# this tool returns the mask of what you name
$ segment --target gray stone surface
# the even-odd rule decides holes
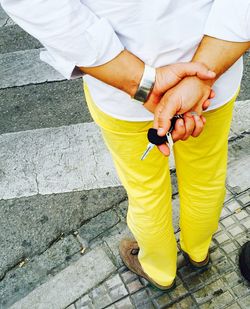
[[[34,256],[33,258],[27,259],[22,267],[18,266],[10,270],[2,281],[0,281],[0,308],[9,306],[20,299],[24,297],[35,288],[50,279],[55,274],[70,264],[76,257],[80,258],[80,246],[76,239],[71,234],[70,236],[63,238],[52,244],[46,251],[39,255]]]
[[[250,98],[250,81],[249,83],[250,77],[250,51],[249,51],[245,54],[244,59],[244,72],[242,81],[241,86],[241,90],[239,95],[238,100],[249,100]]]
[[[1,27],[5,26],[9,17],[8,16],[2,8],[0,5],[0,27]]]
[[[232,124],[231,126],[231,130],[238,136],[243,133],[250,133],[250,100],[245,100],[247,101],[237,101],[235,105],[234,111]]]
[[[94,123],[85,123],[63,127],[11,133],[0,135],[0,169],[1,173],[0,184],[0,199],[8,199],[17,197],[28,196],[39,194],[49,194],[100,188],[111,187],[120,185],[109,153],[105,146],[98,128]]]
[[[18,26],[16,25],[11,25],[7,27],[1,27],[0,30],[0,54],[8,53],[18,51],[24,50],[41,48],[42,47],[41,43],[23,30]]]
[[[41,61],[39,57],[40,49],[34,49],[32,50],[19,51],[10,53],[0,54],[0,63],[1,73],[0,88],[19,86],[30,84],[38,83],[42,83],[48,81],[56,81],[66,79],[56,71],[52,67]]]
[[[100,235],[104,232],[116,225],[119,221],[119,218],[114,210],[109,210],[109,211],[103,212],[98,215],[90,220],[90,221],[86,223],[79,229],[79,233],[82,238],[88,242],[92,240]]]
[[[76,79],[78,80],[65,81],[24,86],[4,89],[0,89],[0,134],[43,128],[62,126],[84,122],[91,122],[92,120],[86,104],[82,89],[82,79]]]
[[[49,247],[51,243],[60,237],[63,233],[67,234],[77,229],[84,224],[88,220],[98,215],[99,213],[111,208],[118,204],[127,197],[123,188],[118,187],[116,188],[110,188],[60,194],[44,196],[40,195],[27,198],[23,198],[10,200],[0,200],[0,281],[6,271],[20,262],[25,258],[30,258],[43,252]]]
[[[33,291],[27,296],[12,306],[11,309],[28,309],[32,308],[41,309],[55,309],[64,308],[72,303],[73,301],[105,279],[116,269],[102,248],[98,248],[93,250],[82,257],[75,263],[69,266],[51,279]]]
[[[250,174],[245,171],[249,171],[250,161],[250,135],[245,135],[245,137],[231,143],[229,148],[229,152],[228,171],[227,183],[231,191],[235,193],[239,193],[249,188],[250,178]]]

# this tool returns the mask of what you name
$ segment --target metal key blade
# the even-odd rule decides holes
[[[141,158],[141,160],[144,160],[147,156],[151,150],[152,150],[155,145],[151,143],[150,142],[147,146],[147,147]]]
[[[166,135],[168,139],[168,143],[167,144],[169,148],[170,151],[170,153],[173,147],[174,142],[173,141],[172,136],[170,132],[169,131]]]

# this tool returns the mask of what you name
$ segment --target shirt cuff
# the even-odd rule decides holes
[[[204,34],[213,37],[224,40],[235,42],[245,42],[250,40],[249,26],[250,20],[250,0],[237,0],[239,1],[231,0],[215,0],[207,20],[205,27]]]
[[[102,18],[86,29],[83,40],[75,39],[75,46],[71,46],[72,49],[70,53],[66,53],[55,50],[45,45],[46,50],[40,52],[40,59],[53,67],[67,79],[72,79],[85,75],[76,67],[95,67],[106,63],[112,60],[124,50],[123,46],[111,25],[106,19]]]

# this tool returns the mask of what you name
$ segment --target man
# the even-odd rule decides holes
[[[165,290],[173,286],[176,273],[176,244],[171,219],[171,188],[168,164],[169,147],[164,143],[152,151],[144,161],[139,160],[147,144],[147,132],[153,125],[159,136],[164,136],[170,127],[170,120],[177,114],[183,114],[183,118],[177,120],[171,136],[175,142],[174,151],[180,198],[180,246],[189,258],[191,263],[200,268],[209,262],[209,245],[213,234],[217,228],[225,191],[225,185],[227,154],[227,142],[233,107],[238,91],[242,74],[242,54],[250,47],[250,0],[194,0],[140,1],[108,0],[81,0],[33,1],[31,5],[29,0],[1,0],[1,4],[6,11],[21,27],[41,41],[47,50],[40,57],[68,78],[85,74],[84,79],[85,94],[90,111],[97,124],[101,127],[104,139],[112,155],[118,174],[128,194],[129,204],[127,219],[128,225],[137,241],[125,240],[120,243],[120,253],[124,262],[131,270],[144,277],[160,289]],[[188,64],[176,62],[193,61]],[[130,98],[137,98],[138,103]]]

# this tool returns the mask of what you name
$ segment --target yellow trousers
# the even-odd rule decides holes
[[[129,205],[127,216],[127,223],[139,245],[140,249],[138,257],[144,271],[156,282],[161,285],[168,285],[172,283],[176,275],[177,250],[176,241],[172,224],[171,185],[168,158],[163,156],[155,146],[144,161],[139,160],[147,145],[147,131],[152,126],[152,122],[132,122],[115,119],[100,111],[93,101],[85,83],[84,88],[87,102],[90,112],[94,120],[100,127],[106,144],[111,154],[119,177],[128,194]],[[180,200],[180,246],[194,261],[200,262],[206,258],[213,233],[217,230],[219,218],[223,203],[225,192],[225,184],[227,161],[227,152],[228,138],[235,96],[230,102],[215,110],[204,113],[207,121],[202,134],[196,138],[191,137],[186,141],[179,141],[174,144],[174,152]]]

